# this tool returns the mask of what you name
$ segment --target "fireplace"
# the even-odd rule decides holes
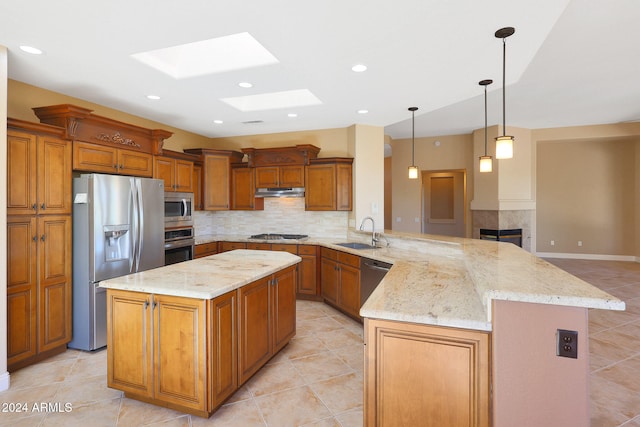
[[[500,230],[494,229],[484,229],[480,228],[480,239],[487,240],[492,240],[496,241],[509,242],[514,244],[522,248],[522,229],[504,229]]]

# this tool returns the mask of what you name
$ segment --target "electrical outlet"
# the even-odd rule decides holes
[[[554,246],[555,245],[555,241],[553,240],[551,240],[550,243],[551,246]]]
[[[582,241],[578,241],[577,244],[580,248],[583,244],[583,242]]]
[[[577,359],[578,345],[578,332],[569,330],[558,329],[556,336],[556,355],[562,357],[574,358]]]

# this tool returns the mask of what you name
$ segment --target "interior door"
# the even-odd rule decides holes
[[[465,236],[466,175],[466,171],[425,171],[422,176],[423,188],[423,220],[422,229],[423,233],[461,237]]]

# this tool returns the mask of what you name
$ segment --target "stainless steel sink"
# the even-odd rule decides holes
[[[355,249],[375,249],[376,247],[368,244],[356,242],[346,242],[344,243],[336,243],[336,245],[348,248]]]

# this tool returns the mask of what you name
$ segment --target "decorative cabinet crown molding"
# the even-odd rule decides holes
[[[289,147],[265,148],[264,149],[248,148],[241,149],[248,157],[248,163],[249,167],[273,166],[308,165],[311,159],[316,158],[321,148],[308,144]]]

